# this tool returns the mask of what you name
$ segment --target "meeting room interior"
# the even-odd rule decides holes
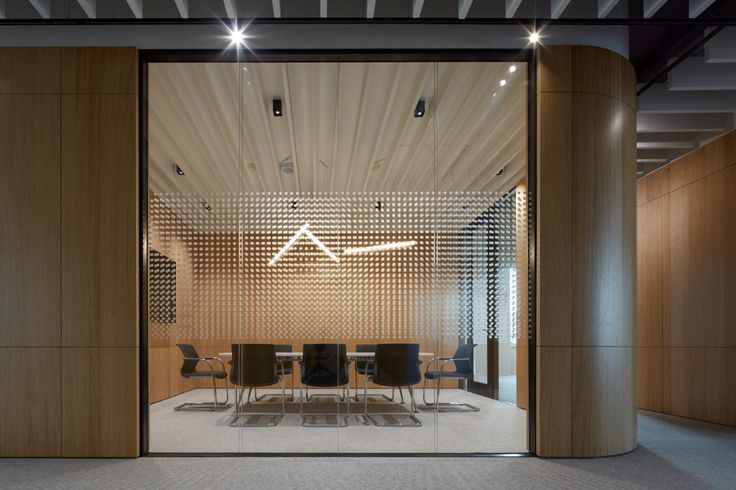
[[[495,59],[421,60],[328,59],[307,62],[270,55],[240,60],[164,60],[147,64],[145,145],[148,179],[145,247],[147,294],[144,303],[146,315],[149,453],[526,453],[529,449],[529,228],[529,77],[527,60],[495,53]]]

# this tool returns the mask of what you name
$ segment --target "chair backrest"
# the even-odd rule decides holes
[[[230,381],[234,384],[240,386],[247,386],[254,387],[271,385],[278,382],[277,369],[277,365],[274,346],[273,344],[232,344],[232,363],[230,373]]]
[[[184,359],[180,371],[181,376],[187,377],[194,373],[200,357],[194,346],[190,344],[176,344],[182,354]]]
[[[465,344],[458,347],[458,348],[453,356],[454,359],[469,359],[462,361],[454,361],[457,372],[465,375],[472,376],[473,372],[473,351],[476,344]]]
[[[373,359],[362,359],[358,358],[360,359],[355,360],[355,366],[358,371],[364,371],[367,367],[371,367],[373,363]],[[363,353],[368,352],[373,353],[376,349],[376,344],[356,344],[356,352]]]
[[[419,367],[419,344],[400,344],[378,344],[375,351],[374,364],[375,374],[372,379],[378,384],[389,386],[408,386],[418,384],[421,379],[421,375]]]
[[[345,344],[304,344],[303,349],[303,357],[301,363],[301,380],[303,384],[311,386],[326,387],[334,387],[347,384],[349,380],[349,372],[348,367],[347,352]]]

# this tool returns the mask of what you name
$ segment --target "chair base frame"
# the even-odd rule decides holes
[[[444,412],[480,412],[479,408],[467,403],[455,402],[439,402],[440,386],[441,376],[435,380],[435,402],[431,403],[427,401],[426,396],[427,386],[427,378],[424,379],[422,397],[424,405],[419,408],[422,411],[427,412],[431,411]],[[465,385],[467,391],[467,379],[464,379]]]
[[[216,378],[212,377],[213,386],[212,386],[214,397],[214,402],[188,402],[174,407],[174,411],[215,411],[226,410],[232,407],[234,405],[229,403],[229,391],[227,379],[225,381],[226,400],[222,403],[218,402],[217,391]]]

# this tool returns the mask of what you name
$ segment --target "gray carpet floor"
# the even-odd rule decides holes
[[[695,488],[736,489],[736,429],[641,411],[639,418],[639,448],[629,454],[616,457],[589,459],[489,458],[378,458],[374,457],[358,458],[223,458],[142,458],[127,460],[107,460],[8,459],[0,460],[0,488],[84,489],[253,488],[261,489],[282,488],[319,489],[355,487],[364,488],[519,488],[584,488],[607,489],[642,488],[690,489]]]

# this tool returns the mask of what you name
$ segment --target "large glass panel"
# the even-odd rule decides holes
[[[526,451],[526,376],[526,66],[520,62],[363,62],[327,63],[250,62],[246,63],[169,63],[149,65],[149,352],[150,448],[152,452],[503,452]],[[213,374],[218,404],[214,406]]]

